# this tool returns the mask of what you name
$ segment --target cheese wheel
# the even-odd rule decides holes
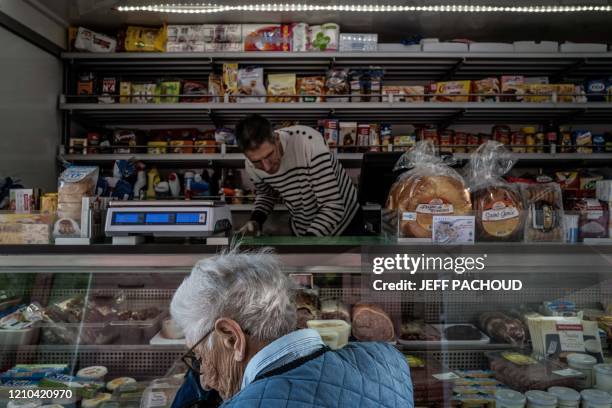
[[[518,239],[522,228],[522,221],[524,212],[524,208],[519,194],[512,189],[505,186],[491,186],[476,192],[474,196],[474,205],[476,213],[477,229],[479,237],[484,240],[507,240]]]
[[[399,181],[395,187],[391,189],[388,203],[392,205],[402,213],[414,213],[412,220],[401,221],[400,226],[402,233],[406,236],[421,238],[431,237],[433,219],[433,215],[461,215],[468,214],[471,210],[471,203],[469,194],[462,181],[453,177],[444,175],[430,176],[415,175]]]

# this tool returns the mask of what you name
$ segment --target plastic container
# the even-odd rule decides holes
[[[592,389],[588,389],[581,392],[582,402],[582,408],[612,408],[612,396],[606,392],[601,390]]]
[[[117,344],[130,344],[134,345],[139,344],[148,344],[151,339],[161,330],[162,322],[166,315],[166,311],[161,311],[155,318],[141,321],[114,321],[110,322],[110,326],[113,332],[117,333]]]
[[[525,408],[526,399],[525,395],[516,391],[504,389],[500,389],[495,392],[495,408]]]
[[[41,406],[42,405],[42,401],[38,400],[13,400],[8,402],[9,403],[5,406],[8,408],[37,408]]]
[[[41,336],[41,344],[64,345],[102,345],[113,344],[118,336],[117,331],[112,328],[109,323],[52,323],[48,322],[40,324]]]
[[[548,389],[548,393],[556,396],[558,400],[558,408],[578,408],[580,403],[581,398],[579,393],[571,388],[563,387],[551,387]]]
[[[339,333],[332,329],[316,329],[320,335],[322,340],[327,346],[333,350],[341,348],[339,344]]]
[[[8,329],[0,329],[0,344],[4,346],[27,345],[31,345],[36,343],[38,339],[39,328],[35,326],[25,329],[14,330]]]
[[[351,330],[351,325],[343,320],[311,320],[307,322],[308,328],[314,329],[318,331],[323,334],[329,331],[333,331],[338,332],[337,347],[340,348],[347,344]]]
[[[104,381],[105,376],[109,372],[107,368],[103,366],[91,366],[84,368],[80,369],[77,373],[77,377],[89,380],[98,381]]]
[[[108,401],[112,398],[112,395],[107,393],[99,393],[101,394],[97,394],[94,398],[88,399],[84,399],[81,404],[82,408],[96,408],[100,406],[103,402]]]
[[[594,366],[595,384],[595,388],[603,391],[612,392],[612,364],[597,364]]]
[[[584,389],[587,388],[591,388],[593,385],[593,368],[597,363],[596,358],[590,355],[579,353],[574,353],[567,355],[567,360],[570,367],[583,373],[585,376],[584,378],[577,381],[577,386]]]
[[[527,399],[527,408],[557,408],[557,397],[544,391],[536,390],[526,391],[525,395]]]

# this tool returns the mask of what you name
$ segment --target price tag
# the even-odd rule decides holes
[[[569,368],[561,370],[553,371],[552,372],[552,373],[560,376],[567,377],[579,377],[584,375],[582,372]]]
[[[448,373],[433,374],[432,376],[437,379],[441,381],[454,380],[461,378],[453,372],[446,372]]]

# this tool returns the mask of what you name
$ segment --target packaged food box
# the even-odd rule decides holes
[[[242,31],[244,39],[244,51],[290,51],[291,37],[291,25],[285,24],[243,24]]]
[[[492,53],[494,52],[505,53],[509,53],[514,52],[514,48],[513,44],[507,43],[480,42],[473,42],[469,44],[469,52],[488,52]]]
[[[339,42],[339,26],[335,23],[326,23],[326,24],[310,26],[308,28],[308,51],[337,51]]]
[[[157,93],[158,91],[159,97],[155,99],[157,103],[178,103],[181,87],[181,80],[169,80],[165,81],[161,81],[156,88]]]
[[[480,80],[473,81],[473,91],[475,95],[476,93],[475,100],[477,102],[499,102],[500,99],[498,94],[502,93],[501,92],[500,82],[498,78],[493,77],[491,78],[487,78]]]
[[[561,44],[560,49],[561,52],[570,52],[568,53],[577,52],[607,52],[607,44],[599,43],[581,43],[565,42]]]
[[[204,52],[239,52],[243,51],[243,47],[244,47],[242,42],[235,43],[204,43]]]
[[[26,214],[0,213],[0,244],[9,245],[50,244],[51,230],[54,215],[44,214]]]
[[[524,76],[501,76],[501,93],[509,96],[502,96],[501,101],[506,102],[514,102],[522,100],[522,95],[524,91],[522,87],[524,82]]]
[[[516,41],[513,43],[515,52],[552,53],[557,53],[559,50],[559,43],[552,41],[543,41],[539,42],[531,41]]]
[[[549,359],[536,359],[522,351],[496,351],[484,353],[489,361],[490,368],[493,372],[496,379],[513,389],[522,392],[530,390],[545,390],[553,386],[563,386],[572,388],[576,386],[576,380],[584,376],[581,372],[570,369],[565,365]]]
[[[432,91],[435,95],[432,97],[432,101],[439,102],[468,102],[470,98],[471,86],[471,81],[467,80],[462,81],[458,81],[440,82],[432,84]]]
[[[422,50],[425,52],[468,52],[468,44],[464,43],[454,42],[426,42],[422,44]]]
[[[108,53],[115,52],[117,43],[116,39],[87,29],[79,26],[74,43],[74,48],[80,51],[86,51],[94,53]]]
[[[378,39],[378,34],[369,34],[347,33],[340,34],[339,52],[373,52],[377,51]]]
[[[530,103],[549,103],[553,102],[554,95],[557,91],[557,86],[550,84],[526,84],[522,85],[524,92],[523,101]]]
[[[557,101],[563,103],[571,103],[575,102],[575,84],[557,84],[556,87],[557,97]]]

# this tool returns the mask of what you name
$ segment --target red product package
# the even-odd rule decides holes
[[[609,209],[607,203],[598,200],[593,198],[583,198],[575,202],[573,210],[579,212],[579,241],[583,241],[586,238],[608,238],[608,225],[609,217],[608,213]]]
[[[449,129],[448,129],[441,132],[439,137],[440,141],[440,149],[439,149],[441,153],[452,153],[453,149],[451,146],[452,146],[454,139],[454,131]]]
[[[427,125],[419,130],[419,140],[432,140],[434,144],[434,145],[438,146],[440,144],[440,140],[438,135],[438,131],[436,127],[431,125]]]
[[[291,43],[291,26],[287,24],[243,24],[244,51],[290,51]]]
[[[501,143],[505,145],[509,145],[511,142],[511,130],[509,126],[502,125],[498,125],[498,126],[493,127],[492,134],[493,132],[493,139],[496,141]]]
[[[453,144],[455,145],[454,150],[455,152],[460,153],[465,153],[466,151],[466,147],[468,143],[468,134],[463,132],[455,132],[454,136],[454,140]]]

